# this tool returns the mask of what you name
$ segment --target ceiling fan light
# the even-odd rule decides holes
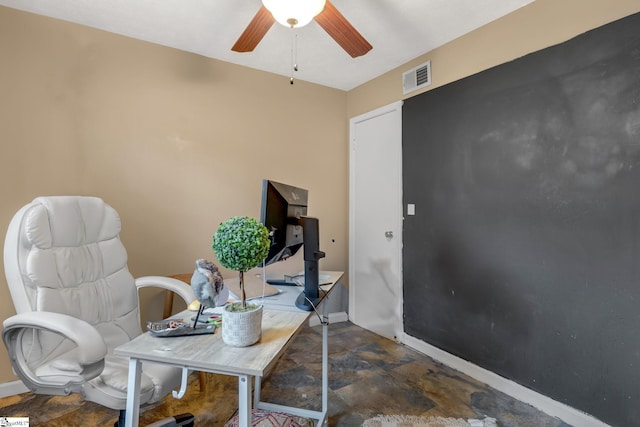
[[[324,9],[326,0],[262,0],[263,5],[270,11],[276,21],[285,26],[294,28],[301,27],[307,24]]]

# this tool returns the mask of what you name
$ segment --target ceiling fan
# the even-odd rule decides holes
[[[373,48],[369,43],[328,0],[262,0],[263,4],[234,45],[231,50],[237,52],[252,52],[271,27],[275,21],[292,28],[304,26],[313,19],[354,59],[365,54]],[[295,10],[296,6],[313,4],[309,10]]]

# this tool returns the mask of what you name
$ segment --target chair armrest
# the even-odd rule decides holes
[[[104,367],[104,359],[108,352],[106,344],[97,330],[87,322],[64,314],[49,312],[25,312],[10,317],[3,322],[4,329],[2,335],[14,371],[22,381],[32,392],[37,393],[56,395],[67,395],[73,392],[81,392],[84,383],[100,375]],[[75,344],[72,352],[68,352],[63,358],[32,365],[29,358],[33,335],[29,333],[37,330],[58,334]]]
[[[3,323],[4,328],[3,333],[3,338],[13,332],[17,332],[18,329],[39,329],[57,333],[74,342],[78,348],[77,352],[78,362],[84,365],[92,364],[104,358],[107,353],[107,347],[100,333],[89,323],[80,319],[65,314],[50,312],[25,312],[7,318]],[[9,348],[9,344],[5,337],[5,343]]]
[[[163,276],[144,276],[136,279],[135,282],[138,289],[145,287],[156,287],[172,291],[179,295],[183,300],[187,306],[193,302],[196,299],[191,288],[191,286],[180,280]]]

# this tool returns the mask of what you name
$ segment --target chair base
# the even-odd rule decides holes
[[[192,413],[184,413],[178,415],[163,419],[152,424],[146,427],[194,427],[195,417]],[[119,416],[118,420],[114,423],[114,427],[125,427],[126,411],[124,410],[120,410]]]

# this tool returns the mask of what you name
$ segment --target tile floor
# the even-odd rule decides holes
[[[348,322],[331,324],[329,343],[330,358],[329,401],[329,425],[339,427],[360,426],[364,420],[380,414],[397,414],[473,418],[494,417],[499,427],[567,427],[568,425],[463,374],[447,367],[412,349],[381,337]],[[263,382],[262,396],[264,401],[297,406],[317,410],[321,407],[320,383],[321,361],[320,352],[322,343],[321,326],[304,328],[268,377]],[[27,393],[0,399],[0,416],[28,416],[31,426],[69,427],[74,426],[112,426],[118,416],[117,412],[83,400],[76,396],[43,396]],[[171,414],[190,412],[196,415],[196,426],[221,426],[234,415],[237,405],[237,378],[207,373],[204,390],[200,390],[197,375],[192,374],[187,394],[181,401],[168,396],[160,403],[142,412],[140,425],[144,426]]]

